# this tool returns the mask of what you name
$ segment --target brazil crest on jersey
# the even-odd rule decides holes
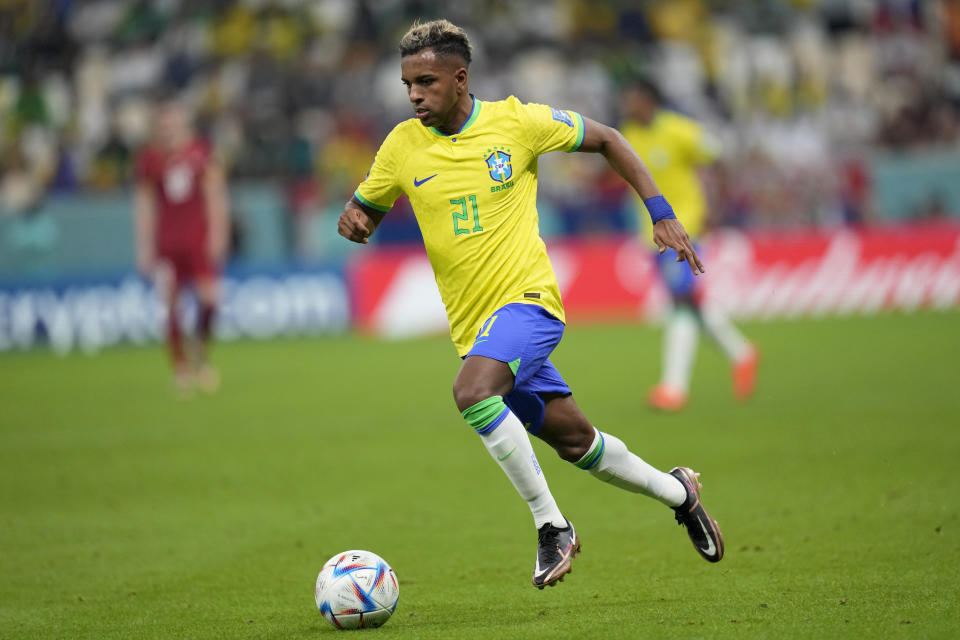
[[[507,303],[539,304],[563,322],[565,318],[557,282],[539,231],[536,201],[538,155],[555,150],[576,151],[583,141],[584,123],[580,114],[537,104],[525,104],[513,96],[498,102],[482,102],[474,97],[472,113],[459,132],[449,136],[412,118],[398,124],[383,142],[368,175],[355,192],[356,199],[370,208],[386,213],[402,192],[410,198],[448,317],[452,339],[460,356],[466,355],[483,321]]]

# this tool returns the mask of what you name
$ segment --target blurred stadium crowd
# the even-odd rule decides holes
[[[610,124],[617,122],[618,88],[632,77],[646,77],[657,81],[672,107],[701,119],[725,143],[722,160],[705,173],[716,223],[757,228],[844,224],[871,220],[869,153],[884,149],[960,149],[960,0],[770,0],[764,1],[652,0],[647,2],[463,0],[458,2],[381,0],[212,0],[201,2],[182,0],[0,0],[0,212],[27,215],[51,193],[115,191],[129,184],[134,151],[150,136],[150,103],[159,93],[180,95],[193,108],[199,130],[211,140],[234,179],[269,179],[281,185],[292,220],[337,211],[365,172],[383,135],[410,111],[399,76],[395,43],[415,18],[446,17],[466,27],[476,49],[470,87],[481,98],[495,99],[513,93],[523,99],[571,108]],[[578,155],[553,154],[541,176],[541,204],[553,212],[546,233],[630,228],[632,202],[621,181],[604,166]],[[399,240],[417,236],[408,211],[399,211],[384,235]]]

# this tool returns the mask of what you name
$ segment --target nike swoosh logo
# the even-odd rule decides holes
[[[488,341],[485,339],[483,340],[478,340],[473,344],[478,344]]]
[[[539,576],[545,573],[550,570],[550,566],[542,570],[539,563],[539,556],[537,556],[536,561],[534,573],[535,576]],[[557,549],[558,553],[561,551],[558,545]]]
[[[515,446],[512,450],[505,455],[501,457],[499,456],[496,458],[500,461],[503,461],[510,457],[517,447]]]
[[[697,520],[703,531],[704,535],[707,539],[708,543],[706,547],[698,547],[701,551],[710,556],[714,556],[717,550],[712,538],[709,533],[707,528],[704,524],[702,520],[698,516]]]
[[[414,186],[417,187],[421,186],[421,185],[430,180],[438,175],[439,174],[434,174],[421,180],[418,180],[415,176],[414,179]]]

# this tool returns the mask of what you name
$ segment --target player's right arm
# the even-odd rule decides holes
[[[345,209],[338,222],[338,231],[340,235],[353,242],[364,244],[368,243],[370,237],[402,191],[398,176],[398,171],[403,162],[402,145],[398,141],[399,136],[398,131],[402,125],[398,125],[384,140],[366,177],[356,190],[353,196],[345,205]]]
[[[156,196],[153,185],[147,180],[141,178],[136,181],[134,197],[134,209],[135,253],[137,268],[145,276],[152,277],[156,262],[156,231],[157,209]]]
[[[385,215],[385,212],[380,212],[366,207],[361,203],[352,199],[345,204],[345,209],[338,222],[338,231],[340,235],[353,242],[367,244],[370,237]]]

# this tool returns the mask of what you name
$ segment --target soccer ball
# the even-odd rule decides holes
[[[382,626],[392,615],[398,603],[399,589],[397,578],[391,567],[380,557],[372,552],[361,550],[349,550],[335,555],[325,563],[317,578],[315,589],[315,601],[320,612],[336,629],[351,629],[377,627]]]

